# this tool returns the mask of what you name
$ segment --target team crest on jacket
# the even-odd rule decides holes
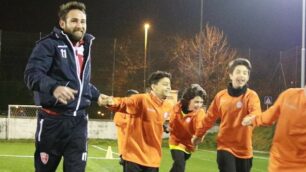
[[[236,106],[239,110],[242,106],[244,104],[240,101],[239,100],[236,104]]]
[[[49,157],[49,155],[47,153],[43,152],[41,152],[40,155],[41,161],[43,164],[47,164]]]

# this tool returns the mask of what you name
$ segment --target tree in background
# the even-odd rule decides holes
[[[207,90],[211,97],[215,95],[217,91],[221,88],[225,88],[228,76],[226,74],[227,65],[232,59],[236,58],[238,53],[235,49],[231,48],[227,39],[223,31],[214,26],[211,26],[207,24],[200,33],[196,34],[193,38],[189,39],[178,37],[174,38],[175,45],[172,50],[169,51],[170,62],[173,67],[171,69],[174,76],[174,85],[177,85],[181,88],[191,83],[198,83],[202,86]],[[199,73],[201,77],[199,83]],[[202,54],[199,61],[200,53]],[[198,70],[200,65],[200,71]],[[198,64],[201,62],[201,65]]]

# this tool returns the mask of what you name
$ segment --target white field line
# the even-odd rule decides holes
[[[106,149],[105,149],[96,145],[93,145],[91,146],[99,150],[106,151],[108,150]],[[112,151],[112,153],[119,156],[120,154]]]
[[[31,155],[11,155],[5,154],[1,155],[0,153],[0,157],[5,157],[20,158],[32,158],[35,156]],[[88,159],[102,160],[107,159],[109,158],[99,157],[88,157]],[[92,145],[93,147],[99,150],[106,151],[108,150],[106,149],[104,149],[98,146],[94,145]],[[115,152],[111,152],[114,154],[119,156],[119,154]],[[120,159],[118,158],[112,158],[115,159]]]
[[[20,158],[32,158],[35,156],[25,155],[0,155],[0,157],[7,157]]]
[[[34,158],[34,156],[24,155],[0,155],[0,157],[5,157],[20,158]],[[88,157],[88,159],[92,159],[99,160],[109,159],[110,158],[98,157]],[[116,159],[116,160],[120,158],[113,158],[111,159]]]
[[[0,157],[5,157],[20,158],[34,158],[34,156],[26,155],[0,155]],[[102,160],[107,159],[109,158],[99,157],[88,157],[88,159]],[[120,159],[118,158],[111,158],[114,159]]]
[[[269,154],[269,152],[265,151],[263,151],[253,150],[254,153]]]

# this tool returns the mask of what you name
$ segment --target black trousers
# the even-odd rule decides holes
[[[218,150],[217,153],[217,159],[218,167],[220,172],[250,172],[251,170],[252,164],[252,160],[253,158],[248,159],[244,159],[238,158],[226,151],[220,150]]]
[[[188,154],[183,151],[179,150],[171,150],[171,152],[172,158],[174,162],[173,161],[172,168],[171,167],[170,172],[185,172],[186,161],[190,158],[191,154]]]
[[[35,172],[55,172],[60,161],[62,157],[64,157],[63,168],[63,172],[84,172],[85,170],[87,158],[87,125],[88,121],[86,115],[73,117],[55,116],[48,115],[44,112],[39,112],[38,117],[37,125],[36,138],[35,144],[36,148],[34,156],[35,164]]]
[[[119,155],[119,164],[123,166],[124,166],[124,158],[123,160],[122,155]]]
[[[143,166],[136,163],[135,163],[128,161],[124,161],[124,170],[122,171],[127,172],[158,172],[159,170],[159,168],[149,167]]]

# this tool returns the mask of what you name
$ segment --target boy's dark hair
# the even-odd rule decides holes
[[[129,89],[128,91],[127,89],[126,96],[128,97],[134,94],[139,94],[139,92],[138,91],[133,89]]]
[[[85,13],[86,15],[86,7],[84,3],[75,1],[71,1],[69,2],[68,2],[64,4],[63,4],[59,7],[58,16],[60,20],[65,20],[67,15],[69,11],[76,9],[81,11]]]
[[[159,80],[166,77],[170,79],[171,81],[171,74],[167,72],[163,71],[158,71],[151,73],[151,74],[148,79],[148,83],[151,87],[152,84],[156,84],[160,81]]]
[[[235,59],[230,62],[229,61],[228,68],[229,73],[233,73],[234,70],[236,66],[241,65],[245,66],[249,71],[250,72],[252,68],[251,64],[249,60],[244,58],[239,58]]]
[[[188,108],[190,100],[197,96],[201,97],[205,103],[207,95],[207,94],[205,90],[198,84],[190,84],[192,85],[184,90],[180,99],[180,101],[182,105],[182,109],[184,112],[188,112]]]
[[[179,89],[177,95],[177,99],[178,101],[181,100],[184,90],[185,89]]]

